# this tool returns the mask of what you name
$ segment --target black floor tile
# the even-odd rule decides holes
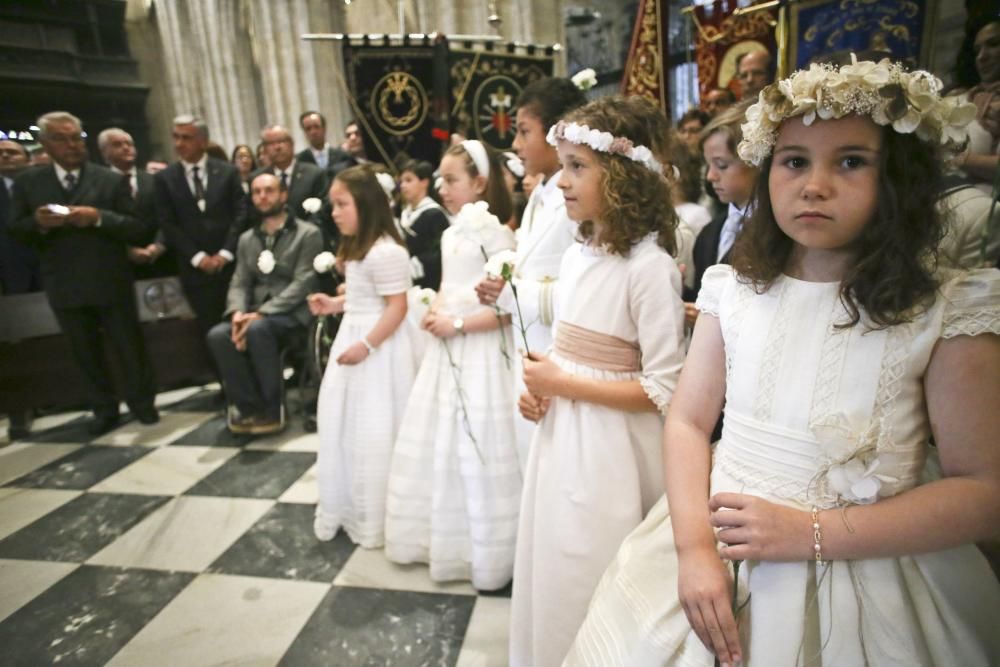
[[[288,667],[342,665],[390,665],[397,667],[455,666],[476,598],[471,596],[343,587],[334,586],[324,598],[279,664]]]
[[[170,498],[162,496],[87,493],[74,499],[0,541],[0,557],[68,562],[83,562],[116,539]]]
[[[79,666],[103,665],[108,661],[193,579],[194,574],[132,569],[98,567],[85,565],[74,571],[0,623],[0,664],[33,667],[40,665]]]
[[[252,440],[254,436],[246,435],[237,435],[230,432],[227,428],[225,416],[220,415],[205,422],[195,429],[187,433],[176,440],[170,445],[208,446],[241,447]]]
[[[36,432],[34,431],[26,438],[21,438],[20,442],[49,443],[87,443],[99,437],[90,433],[88,427],[92,420],[91,416],[82,416],[58,426]],[[124,424],[127,420],[123,418],[120,424]]]
[[[188,490],[184,495],[197,495],[260,498],[275,499],[304,474],[315,461],[316,455],[310,452],[290,452],[244,451],[239,453]]]
[[[152,451],[152,448],[136,446],[124,447],[90,445],[80,448],[55,461],[32,471],[6,484],[14,487],[85,490]]]
[[[342,530],[333,541],[319,542],[313,534],[314,505],[292,503],[278,503],[220,557],[210,567],[208,571],[228,574],[313,581],[331,583],[356,547]]]

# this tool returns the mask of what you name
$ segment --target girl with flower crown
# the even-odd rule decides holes
[[[386,557],[397,563],[427,562],[434,581],[469,580],[479,590],[496,590],[511,580],[518,507],[522,481],[515,446],[512,415],[513,403],[509,318],[478,302],[474,288],[483,276],[484,254],[489,257],[514,247],[513,231],[501,222],[510,218],[512,207],[497,153],[477,140],[466,140],[450,148],[442,159],[440,195],[444,204],[456,217],[441,239],[442,284],[421,325],[440,342],[428,344],[408,403],[394,450],[388,488],[386,528]]]
[[[314,525],[315,536],[322,541],[331,540],[342,526],[354,542],[368,549],[383,545],[387,477],[392,448],[415,375],[415,334],[406,321],[407,291],[410,286],[409,257],[397,231],[385,194],[372,168],[361,166],[339,171],[329,191],[333,219],[341,235],[337,253],[338,261],[345,263],[346,295],[334,297],[319,292],[307,298],[313,315],[344,314],[329,356],[318,398],[318,431],[320,442],[317,463],[319,498]]]
[[[1000,272],[989,268],[964,274],[935,270],[935,249],[943,231],[935,203],[941,171],[940,154],[962,140],[962,125],[972,117],[968,105],[940,97],[936,78],[885,61],[813,66],[765,89],[748,113],[738,154],[761,169],[753,201],[754,212],[734,251],[733,265],[708,268],[697,304],[701,313],[664,433],[666,495],[624,544],[602,581],[565,665],[729,665],[1000,665],[1000,586],[974,542],[996,538],[1000,524],[1000,336]],[[708,439],[725,398],[725,425],[713,452]]]
[[[520,350],[514,359],[515,397],[525,391],[521,375],[521,354],[530,351],[544,352],[551,346],[552,304],[562,255],[575,239],[576,225],[568,218],[561,191],[557,186],[560,168],[557,151],[545,140],[549,129],[566,113],[584,104],[587,99],[575,83],[565,78],[542,78],[526,86],[517,100],[516,131],[513,147],[522,161],[525,174],[541,179],[532,192],[520,220],[516,235],[517,249],[510,285],[499,275],[489,275],[476,287],[481,302],[488,305],[497,304],[513,316],[515,329],[524,331],[529,350]],[[525,419],[515,409],[514,420],[522,472],[526,466],[528,451],[535,424]],[[515,307],[513,290],[516,286],[519,309]],[[524,347],[524,343],[516,339],[518,349]]]
[[[622,542],[662,493],[660,443],[663,419],[683,363],[683,311],[680,273],[673,259],[676,219],[662,165],[669,148],[668,122],[656,107],[642,98],[615,98],[594,101],[570,113],[548,133],[563,166],[558,184],[565,198],[566,213],[577,223],[580,241],[563,253],[555,302],[554,344],[548,357],[534,350],[524,362],[525,391],[520,400],[522,415],[538,423],[530,448],[519,528],[512,606],[511,665],[545,667],[560,665],[582,620],[597,582]]]

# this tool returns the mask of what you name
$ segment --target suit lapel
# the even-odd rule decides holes
[[[68,200],[70,205],[79,205],[80,201],[86,199],[85,195],[87,195],[95,186],[94,180],[96,176],[93,169],[89,168],[86,163],[81,166],[78,184],[71,194],[69,192]]]

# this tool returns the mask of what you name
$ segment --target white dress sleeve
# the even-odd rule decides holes
[[[677,383],[684,360],[684,307],[681,298],[681,276],[674,260],[664,251],[647,252],[630,267],[629,284],[629,310],[637,328],[641,367],[640,384],[661,413],[665,415]]]
[[[406,292],[411,286],[409,255],[405,248],[392,241],[379,241],[373,246],[364,260],[371,273],[372,279],[377,294],[384,296]]]
[[[943,285],[941,291],[945,302],[944,306],[942,338],[949,338],[961,335],[1000,334],[1000,269],[980,269],[959,275]]]
[[[724,287],[734,275],[732,267],[725,264],[716,264],[707,268],[702,278],[702,286],[697,298],[696,307],[699,312],[717,317],[719,316],[719,305]]]

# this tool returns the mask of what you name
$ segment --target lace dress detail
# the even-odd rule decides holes
[[[758,390],[753,410],[754,417],[762,421],[767,421],[770,417],[779,371],[785,356],[785,342],[792,313],[787,302],[788,288],[789,282],[781,281],[774,286],[778,291],[777,311],[767,337],[767,346],[765,350],[760,370]]]

